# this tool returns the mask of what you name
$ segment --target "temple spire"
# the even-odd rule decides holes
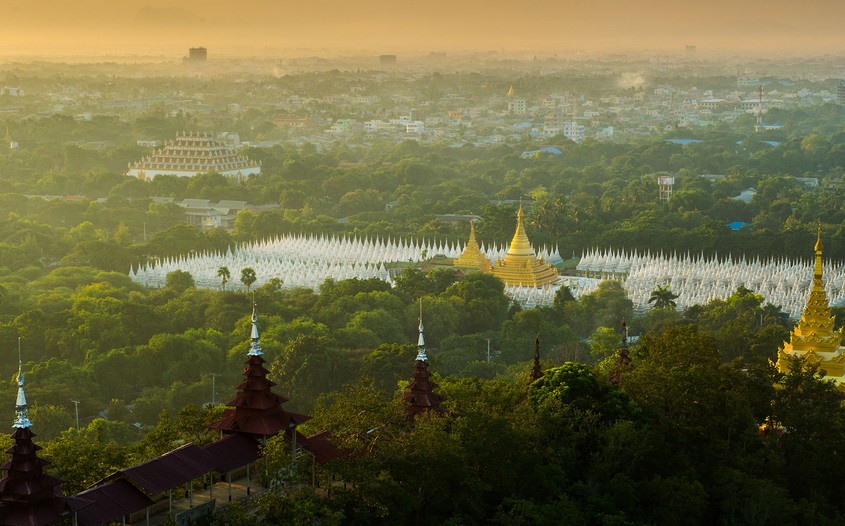
[[[609,380],[611,384],[618,384],[622,370],[628,366],[631,362],[628,346],[628,328],[627,323],[623,320],[621,327],[621,343],[614,366],[609,375]]]
[[[265,360],[260,348],[256,306],[253,301],[251,339],[250,350],[247,356],[243,373],[244,379],[238,387],[235,399],[227,403],[221,418],[206,427],[217,429],[226,434],[238,433],[256,437],[269,437],[281,433],[295,433],[294,427],[310,419],[310,416],[289,412],[283,409],[282,404],[288,400],[276,394],[271,389],[277,384],[266,377],[270,373],[264,366]]]
[[[20,337],[18,342],[19,352],[18,390],[16,401],[16,417],[12,427],[15,428],[28,428],[32,425],[28,417],[28,411],[24,388],[24,378],[22,370],[21,347]]]
[[[454,263],[455,267],[474,269],[480,270],[484,272],[488,272],[492,271],[492,265],[489,259],[483,253],[477,243],[474,226],[474,216],[470,222],[470,232],[468,241],[464,249],[457,259]]]
[[[815,258],[814,279],[814,286],[816,285],[815,281],[818,281],[818,285],[821,286],[822,276],[823,272],[822,265],[823,246],[820,235],[821,233],[821,224],[818,225],[817,239],[816,243],[814,247]]]
[[[418,361],[427,361],[427,356],[425,347],[424,334],[424,329],[422,315],[422,298],[420,298],[420,305],[419,328],[418,349],[418,353],[416,359]]]
[[[544,376],[541,366],[540,361],[540,355],[539,348],[540,344],[539,335],[538,333],[535,339],[534,361],[532,370],[530,375],[532,384],[535,381]]]
[[[789,342],[785,342],[778,352],[777,368],[782,372],[789,372],[791,365],[787,357],[792,356],[805,357],[808,362],[817,364],[826,372],[825,379],[833,379],[839,386],[845,382],[845,357],[842,353],[843,328],[836,328],[834,317],[831,313],[823,281],[823,268],[822,264],[823,246],[820,235],[821,227],[819,224],[814,250],[815,260],[812,285],[803,314],[791,333]]]
[[[415,363],[413,374],[403,398],[406,403],[405,415],[413,419],[417,414],[433,410],[440,411],[441,396],[433,391],[438,386],[431,378],[431,373],[427,370],[428,364],[424,339],[424,331],[422,319],[422,299],[420,299],[420,313],[419,336],[418,342],[419,348]]]
[[[541,287],[553,283],[559,279],[558,270],[546,262],[542,257],[538,259],[533,250],[525,229],[525,216],[521,200],[517,216],[517,225],[513,238],[503,259],[498,259],[493,267],[493,274],[501,279],[509,286]]]
[[[253,305],[251,321],[251,340],[250,349],[248,353],[249,356],[258,356],[263,355],[260,345],[258,323],[255,301],[253,297]]]

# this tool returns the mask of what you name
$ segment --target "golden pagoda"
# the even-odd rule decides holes
[[[479,247],[475,237],[474,221],[470,223],[470,234],[469,239],[465,248],[458,258],[453,264],[456,267],[467,269],[473,269],[488,273],[492,271],[492,265],[489,259],[483,253]]]
[[[782,372],[789,372],[790,363],[787,357],[795,356],[804,358],[810,363],[818,364],[820,370],[824,371],[826,379],[834,380],[841,388],[845,387],[845,351],[841,345],[843,336],[843,329],[834,330],[834,318],[831,314],[823,283],[822,257],[823,249],[819,231],[817,241],[814,248],[815,262],[812,288],[802,317],[790,335],[790,341],[785,343],[778,352],[777,369]]]
[[[552,283],[559,279],[558,271],[550,264],[546,263],[542,257],[538,260],[532,248],[524,227],[524,212],[520,203],[516,231],[509,248],[503,259],[497,260],[492,270],[493,274],[501,279],[509,286],[516,286],[539,287]]]

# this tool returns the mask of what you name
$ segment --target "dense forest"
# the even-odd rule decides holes
[[[263,174],[241,182],[214,174],[185,178],[161,176],[147,183],[120,174],[128,162],[147,152],[133,145],[99,150],[44,140],[35,147],[0,152],[0,352],[4,382],[0,417],[11,423],[19,341],[35,433],[66,492],[78,491],[119,467],[156,456],[180,443],[213,439],[202,427],[234,394],[247,348],[252,297],[229,290],[198,290],[187,272],[172,272],[164,288],[148,291],[129,280],[129,267],[154,258],[210,250],[290,232],[466,239],[466,225],[437,220],[439,214],[473,213],[483,217],[477,227],[479,241],[506,243],[514,232],[514,199],[525,198],[529,233],[534,243],[557,245],[564,257],[595,247],[809,258],[818,222],[830,257],[845,257],[842,190],[845,172],[845,133],[792,135],[788,129],[764,139],[720,130],[699,134],[703,142],[681,145],[662,140],[628,144],[552,141],[563,153],[521,158],[528,145],[475,148],[423,147],[413,142],[321,151],[307,145],[297,149],[250,149],[245,154],[263,162]],[[667,304],[636,318],[619,282],[605,282],[594,293],[575,299],[563,288],[551,307],[524,310],[508,301],[500,281],[490,276],[409,269],[397,277],[395,289],[380,280],[326,281],[318,291],[286,288],[279,280],[255,289],[263,346],[278,393],[291,399],[285,408],[313,413],[312,430],[329,429],[355,454],[320,473],[348,483],[319,494],[307,489],[267,496],[259,516],[236,511],[218,520],[232,524],[291,524],[290,508],[306,523],[481,524],[677,524],[679,516],[688,524],[841,523],[840,466],[845,437],[841,394],[810,369],[782,375],[768,365],[791,328],[775,306],[743,287],[728,298],[679,312]],[[406,422],[397,401],[412,367],[421,299],[431,364],[450,412]],[[43,137],[97,137],[111,126],[158,129],[164,138],[191,125],[188,117],[151,114],[132,122],[80,122],[60,117],[7,124]],[[151,197],[234,199],[279,207],[261,212],[241,211],[232,232],[186,227],[184,209]],[[528,364],[539,333],[547,376],[528,387]],[[631,325],[631,364],[617,365],[621,321]],[[665,172],[677,177],[673,199],[659,203],[655,176]],[[269,445],[269,467],[285,464],[284,447]],[[750,204],[732,198],[750,186],[758,191]],[[820,186],[810,189],[795,177],[817,177]],[[798,112],[781,116],[788,124],[808,117]],[[749,223],[737,232],[726,227],[733,220]],[[842,108],[830,106],[827,118],[841,118]]]

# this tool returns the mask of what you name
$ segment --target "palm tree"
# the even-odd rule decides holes
[[[231,276],[230,270],[225,266],[220,266],[217,272],[217,276],[221,279],[221,290],[225,290],[226,283],[230,280]]]
[[[253,283],[255,282],[257,278],[254,269],[248,267],[243,269],[242,268],[240,281],[243,283],[247,290],[249,292]]]
[[[677,305],[674,300],[679,297],[671,291],[668,284],[660,285],[652,292],[648,302],[654,304],[652,308],[661,309],[671,308],[675,309]]]

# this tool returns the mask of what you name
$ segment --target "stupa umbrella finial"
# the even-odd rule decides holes
[[[544,376],[540,362],[540,355],[539,348],[540,344],[539,333],[538,333],[535,338],[534,361],[532,370],[530,375],[532,384],[535,381]]]
[[[255,300],[253,296],[253,307],[251,319],[251,337],[250,350],[248,353],[249,356],[258,356],[263,355],[260,344],[257,313]]]
[[[424,328],[422,316],[422,298],[420,298],[420,305],[419,328],[418,349],[418,353],[416,359],[418,361],[427,361],[427,356],[425,347],[424,334]]]
[[[21,347],[20,337],[18,342],[19,352],[18,390],[16,401],[16,410],[15,408],[16,417],[12,427],[15,428],[27,428],[31,427],[31,423],[28,417],[28,411],[24,388],[24,376],[22,370]]]

